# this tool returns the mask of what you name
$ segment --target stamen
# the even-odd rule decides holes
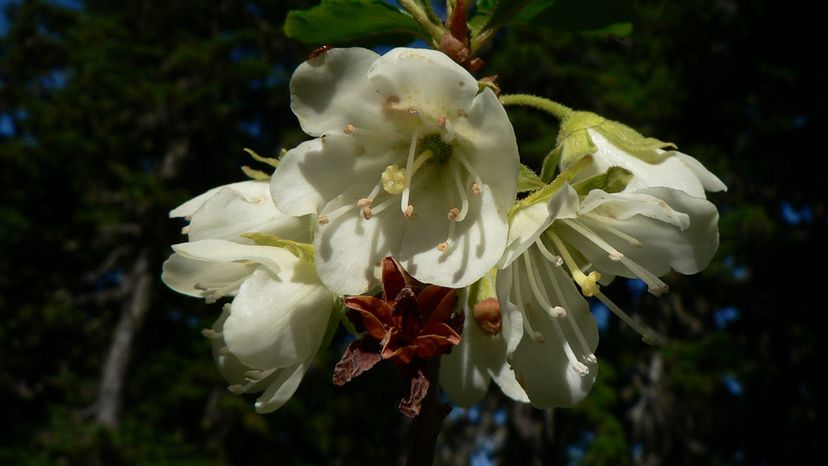
[[[565,309],[570,307],[565,295],[560,284],[557,279],[556,271],[554,271],[548,262],[544,262],[543,266],[550,279],[556,296],[559,296],[564,312],[564,316],[568,322],[572,331],[575,335],[582,352],[588,362],[593,363],[597,361],[588,344],[585,337],[578,326],[574,316],[571,312],[566,312]]]
[[[362,210],[362,214],[364,219],[369,221],[372,217],[373,213],[371,208],[369,207],[364,207]]]
[[[440,252],[444,252],[448,247],[448,243],[446,242],[442,242],[437,245],[437,248]]]
[[[232,354],[231,353],[228,347],[226,346],[222,346],[218,351],[219,354],[223,356],[227,356]]]
[[[415,154],[419,132],[415,131],[412,135],[411,139],[406,163],[405,176],[405,184],[404,188],[401,192],[402,194],[400,202],[401,209],[406,217],[406,218],[410,218],[410,214],[405,214],[410,206],[413,212],[413,207],[409,204],[410,191],[410,187],[413,175],[413,167]]]
[[[357,208],[356,204],[351,203],[343,205],[327,212],[322,212],[317,218],[318,224],[323,225],[328,224],[330,221],[335,220],[340,216],[353,209]]]
[[[547,233],[552,240],[556,247],[560,252],[563,259],[569,269],[572,276],[581,289],[583,296],[590,297],[600,292],[600,286],[598,282],[601,278],[601,274],[596,271],[589,272],[589,275],[584,274],[571,255],[559,237],[555,233],[550,230]]]
[[[449,165],[449,170],[451,174],[461,201],[461,208],[457,216],[454,220],[458,222],[463,221],[469,209],[469,203],[467,194],[462,182],[458,171],[453,164]]]
[[[541,253],[549,262],[553,263],[556,267],[560,267],[563,263],[563,259],[558,255],[553,254],[548,250],[540,237],[535,241]]]
[[[414,206],[409,204],[403,211],[404,217],[407,219],[412,219],[414,215]]]
[[[190,226],[188,225],[181,228],[181,234],[185,234],[183,235],[189,234],[190,230]]]
[[[343,132],[346,134],[351,134],[355,131],[355,127],[351,124],[349,123],[344,127]]]
[[[562,222],[579,233],[609,254],[609,259],[622,263],[629,270],[647,283],[649,292],[658,296],[668,291],[669,287],[661,280],[649,271],[636,262],[626,257],[603,239],[596,233],[585,225],[577,221],[567,219]]]
[[[386,209],[387,207],[396,203],[396,199],[395,198],[391,198],[384,201],[375,207],[372,207],[372,215],[375,216]]]
[[[470,163],[463,156],[459,151],[455,151],[454,154],[458,160],[462,163],[472,178],[474,178],[474,183],[472,187],[472,191],[475,195],[479,195],[482,191],[483,184],[481,179]]]
[[[523,254],[524,262],[529,280],[531,289],[535,298],[540,304],[553,318],[551,322],[559,341],[562,345],[565,354],[576,371],[583,376],[588,374],[589,370],[584,364],[580,362],[571,347],[560,325],[558,317],[567,315],[562,308],[552,306],[541,291],[536,281],[540,278],[536,275],[538,272],[532,265],[528,254]],[[545,261],[541,261],[548,266]]]
[[[513,286],[518,304],[518,308],[523,315],[523,324],[530,337],[537,343],[542,343],[546,340],[544,336],[540,331],[535,331],[531,324],[529,317],[526,311],[526,307],[527,302],[523,299],[519,276],[521,274],[516,266],[513,275]]]
[[[445,116],[440,116],[438,119],[438,124],[441,128],[445,128],[446,127],[446,123],[447,121]]]
[[[624,232],[613,226],[600,221],[596,223],[600,224],[602,229],[604,229],[610,233],[626,241],[630,244],[635,247],[641,247],[642,243],[637,239]],[[583,216],[588,218],[592,216],[591,214],[586,214]]]
[[[618,307],[618,306],[602,293],[599,292],[596,297],[624,322],[640,335],[645,343],[653,345],[657,343],[659,339],[655,332],[647,327],[631,318],[628,314]]]
[[[454,243],[454,236],[456,228],[456,221],[449,221],[449,231],[447,237],[445,241],[439,244],[437,248],[443,253],[448,247]]]
[[[455,207],[455,208],[450,209],[448,213],[448,219],[452,221],[456,221],[460,213],[459,209]]]
[[[357,201],[357,207],[362,208],[371,207],[374,201],[370,198],[363,198]]]
[[[330,220],[329,219],[326,215],[318,215],[317,219],[317,223],[320,225],[324,225],[329,223]]]

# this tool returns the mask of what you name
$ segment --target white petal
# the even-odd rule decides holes
[[[220,186],[211,189],[185,202],[169,212],[169,218],[187,217],[192,216],[204,203],[206,201],[211,198],[219,191],[224,188],[237,188],[250,182],[248,181],[244,181]]]
[[[505,110],[492,90],[487,88],[474,98],[473,104],[466,117],[457,118],[455,125],[457,137],[454,143],[457,151],[464,155],[482,179],[486,189],[491,190],[499,211],[507,212],[515,202],[517,181],[519,170],[519,156],[513,128]]]
[[[488,369],[491,360],[497,358],[500,352],[505,363],[505,350],[503,342],[497,340],[482,333],[468,311],[460,344],[452,349],[451,353],[443,357],[441,364],[440,377],[440,383],[453,403],[465,407],[479,402],[485,395],[491,379]]]
[[[687,228],[690,224],[690,219],[687,214],[672,208],[665,200],[648,194],[644,191],[615,193],[611,194],[595,188],[584,198],[579,209],[579,214],[590,214],[622,221],[631,219],[637,216],[644,216],[673,225],[682,230]]]
[[[235,292],[245,278],[258,268],[259,264],[231,263],[219,263],[188,258],[180,254],[172,254],[168,260],[164,262],[161,279],[170,288],[180,293],[194,297],[206,297],[205,288],[214,289],[226,289],[228,294]]]
[[[306,242],[310,241],[310,227],[308,218],[290,217],[278,211],[271,198],[269,182],[263,181],[250,181],[231,187],[222,188],[204,202],[193,215],[189,228],[189,241],[196,241],[204,239],[223,239],[239,242],[251,242],[240,237],[244,233],[256,232],[273,234],[281,238]]]
[[[712,192],[727,191],[727,188],[725,184],[696,159],[686,154],[676,151],[672,151],[673,155],[682,161],[699,179],[702,183],[706,191]]]
[[[526,251],[549,226],[555,219],[566,219],[578,217],[579,196],[569,184],[565,184],[561,189],[554,193],[548,202],[539,202],[518,210],[510,217],[509,236],[505,252],[497,267],[505,268]]]
[[[594,383],[597,373],[598,365],[584,361],[585,352],[566,318],[555,318],[544,312],[537,302],[523,303],[524,309],[534,328],[544,336],[543,342],[537,342],[527,336],[523,338],[514,355],[513,367],[516,378],[526,392],[533,406],[541,408],[571,406],[585,398]],[[575,323],[585,339],[589,353],[594,353],[598,343],[598,334],[597,325],[584,298],[578,292],[567,273],[560,267],[552,267],[552,276],[542,274],[540,286],[546,290],[555,290],[550,280],[555,280],[563,295],[558,295],[552,291],[547,291],[551,306],[561,306],[575,319]],[[568,358],[564,349],[564,344],[569,344],[581,363],[586,365],[590,371],[585,375],[580,375],[575,367],[575,363]],[[530,302],[532,295],[528,278],[524,277],[521,281],[521,295]],[[565,337],[565,341],[560,341],[552,319],[556,319]],[[525,269],[514,273],[525,273]],[[539,261],[544,260],[539,257],[534,258]]]
[[[263,414],[273,412],[282,406],[290,399],[297,389],[305,374],[310,367],[312,358],[308,360],[279,370],[270,378],[270,384],[261,396],[256,400],[255,407],[256,411]]]
[[[368,72],[368,76],[375,88],[384,96],[396,96],[399,100],[398,106],[402,108],[412,107],[434,119],[440,116],[456,116],[459,110],[468,111],[478,90],[477,82],[471,74],[444,54],[433,50],[402,48],[395,48],[375,61]]]
[[[274,272],[280,272],[280,263],[290,258],[296,259],[293,255],[283,249],[274,247],[254,245],[246,245],[224,240],[217,240],[210,239],[178,244],[171,246],[175,252],[186,258],[202,261],[226,264],[243,264],[253,262],[264,265]]]
[[[440,377],[441,384],[453,402],[461,406],[469,406],[481,400],[487,391],[491,379],[494,378],[505,394],[514,400],[527,402],[528,398],[516,380],[506,361],[506,352],[505,343],[500,335],[491,336],[482,332],[472,317],[472,311],[467,307],[465,311],[467,316],[460,344],[444,357],[441,364]]]
[[[634,156],[614,145],[598,131],[587,129],[588,133],[598,150],[593,156],[593,163],[579,173],[575,181],[591,176],[603,173],[612,166],[622,167],[633,173],[633,177],[628,184],[624,191],[636,191],[650,187],[667,187],[684,191],[693,196],[705,198],[705,188],[696,173],[686,165],[682,159],[677,157],[668,157],[659,163],[653,164],[644,161]]]
[[[672,222],[666,222],[662,216],[655,215],[650,208],[644,208],[640,215],[619,219],[601,215],[589,215],[582,217],[582,221],[612,246],[656,276],[663,275],[671,269],[684,274],[694,274],[707,267],[718,247],[718,213],[715,206],[708,201],[688,195],[682,191],[665,188],[648,188],[635,194],[660,199],[673,210],[681,213],[689,219],[684,229]],[[621,263],[610,260],[605,251],[599,250],[579,234],[570,230],[561,230],[566,240],[575,246],[600,272],[629,277],[637,277]],[[641,246],[633,246],[628,242],[602,229],[606,225],[613,227],[640,241]]]
[[[323,283],[334,292],[342,294],[360,294],[379,284],[378,277],[378,269],[383,258],[398,250],[402,236],[404,219],[400,211],[395,206],[371,220],[365,220],[356,207],[320,226],[315,242],[315,255],[318,274]]]
[[[492,190],[485,185],[480,195],[469,194],[469,210],[465,220],[455,223],[454,237],[446,250],[440,251],[437,246],[448,239],[450,221],[447,217],[449,210],[460,203],[452,201],[445,189],[453,183],[445,173],[438,173],[439,167],[433,167],[419,178],[415,177],[410,201],[415,207],[415,218],[406,221],[399,213],[395,213],[404,226],[404,238],[397,257],[407,272],[422,282],[453,288],[460,288],[476,282],[493,267],[502,255],[508,231],[508,225],[505,210],[499,210]]]
[[[391,163],[395,163],[390,148],[374,144],[374,140],[364,141],[342,134],[330,134],[322,138],[307,141],[286,153],[271,180],[271,194],[277,208],[286,214],[296,216],[319,213],[323,206],[340,194],[347,193],[356,200],[369,194],[373,186],[380,181],[383,170]],[[366,148],[364,142],[370,145]]]
[[[283,260],[282,271],[277,275],[265,269],[258,269],[243,283],[231,307],[231,313],[224,325],[224,336],[229,349],[243,364],[258,369],[269,369],[286,367],[313,356],[316,352],[327,329],[327,323],[333,309],[333,297],[318,280],[312,266],[293,257],[293,261]]]
[[[374,91],[367,78],[368,71],[372,64],[379,56],[375,52],[362,48],[337,48],[328,51],[317,57],[301,64],[294,73],[290,83],[291,97],[291,109],[299,120],[303,130],[309,135],[319,136],[328,131],[342,130],[349,123],[359,127],[373,127],[383,120],[382,111],[384,97]]]

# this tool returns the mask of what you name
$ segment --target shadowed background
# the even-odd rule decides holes
[[[287,11],[309,5],[307,1],[0,1],[0,321],[0,464],[63,465],[169,464],[397,464],[405,450],[410,424],[396,410],[403,388],[393,367],[377,368],[342,388],[330,384],[332,368],[345,346],[343,337],[322,353],[291,401],[273,415],[259,416],[252,410],[252,399],[229,394],[212,362],[209,342],[199,333],[219,315],[220,307],[172,293],[159,280],[161,266],[183,225],[167,218],[170,208],[214,186],[243,179],[239,166],[254,164],[242,147],[270,156],[305,139],[290,110],[287,84],[293,69],[314,48],[285,39],[281,29]],[[826,164],[820,137],[826,123],[825,72],[804,49],[820,44],[817,16],[789,2],[782,7],[747,0],[635,1],[634,31],[628,35],[554,33],[536,29],[511,29],[497,35],[480,76],[497,73],[503,91],[535,93],[621,121],[697,157],[724,180],[730,191],[710,196],[720,209],[721,247],[709,269],[696,277],[667,276],[673,292],[655,300],[638,281],[617,280],[607,294],[670,339],[663,347],[649,347],[599,304],[592,307],[601,328],[599,379],[589,398],[572,410],[541,411],[508,401],[495,386],[481,405],[451,412],[438,442],[437,464],[773,465],[818,463],[817,331],[820,327],[822,272],[817,259],[826,238]],[[556,121],[535,111],[510,109],[523,157],[536,166],[555,142]]]

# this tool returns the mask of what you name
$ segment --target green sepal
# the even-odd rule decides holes
[[[267,164],[274,168],[277,168],[279,164],[279,160],[276,158],[265,157],[258,155],[254,150],[247,148],[242,149],[249,154],[254,160]]]
[[[567,166],[585,155],[595,153],[597,149],[589,135],[587,130],[591,129],[600,133],[614,145],[633,156],[649,163],[658,163],[671,155],[661,150],[677,148],[674,144],[649,137],[645,137],[633,129],[618,122],[612,121],[590,112],[579,111],[573,112],[562,121],[558,139],[558,144],[562,149],[561,166]]]
[[[557,191],[563,187],[564,183],[571,181],[579,172],[592,162],[592,157],[589,155],[583,157],[561,172],[552,182],[523,199],[519,201],[510,209],[509,215],[510,219],[519,209],[547,200],[554,195]]]
[[[536,191],[542,188],[546,185],[536,173],[528,167],[520,163],[520,168],[517,185],[517,192],[519,193]]]
[[[561,159],[561,152],[562,154],[561,146],[556,146],[553,150],[549,152],[543,161],[540,177],[544,183],[549,183],[554,177]]]
[[[254,169],[246,165],[241,167],[242,172],[251,179],[259,181],[268,180],[270,179],[270,175],[262,171]]]
[[[670,156],[669,152],[663,152],[660,150],[665,150],[676,149],[676,145],[670,142],[666,142],[650,137],[645,137],[633,129],[621,123],[608,120],[597,129],[614,144],[644,161],[650,163],[658,163]]]
[[[592,141],[586,129],[596,128],[606,121],[604,118],[590,112],[574,111],[561,121],[557,142],[560,152],[560,162],[562,167],[566,167],[585,156],[593,154],[598,150]]]
[[[240,236],[253,240],[258,245],[283,248],[294,255],[301,260],[314,265],[314,249],[313,245],[280,238],[271,234],[261,233],[245,233]]]
[[[578,182],[572,185],[575,190],[579,195],[584,196],[594,189],[600,189],[608,193],[615,193],[623,191],[633,176],[632,172],[621,167],[612,166],[605,173],[589,177]]]

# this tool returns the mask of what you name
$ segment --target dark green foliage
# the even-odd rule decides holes
[[[242,179],[238,166],[251,163],[244,146],[269,157],[305,138],[289,110],[288,78],[310,48],[288,41],[281,32],[288,10],[308,8],[311,2],[178,0],[166,2],[89,0],[78,10],[36,0],[7,5],[9,30],[0,41],[0,407],[0,464],[42,465],[201,464],[395,464],[405,450],[408,425],[395,409],[403,392],[393,367],[383,364],[342,388],[331,385],[331,370],[347,342],[341,334],[319,359],[287,406],[267,417],[254,414],[251,398],[229,395],[213,365],[208,342],[198,333],[218,316],[220,307],[177,295],[154,281],[148,315],[137,334],[127,375],[121,426],[115,433],[96,425],[93,415],[101,368],[128,290],[121,287],[143,249],[150,252],[152,270],[158,274],[181,225],[166,218],[169,208],[213,186]],[[614,318],[601,336],[599,380],[589,398],[574,409],[547,413],[509,402],[494,388],[479,409],[451,417],[441,436],[438,464],[467,464],[485,439],[492,441],[491,457],[502,464],[809,464],[817,462],[817,335],[821,320],[819,257],[826,237],[826,163],[820,143],[828,108],[820,91],[827,77],[805,46],[820,43],[817,15],[789,6],[772,7],[761,2],[696,0],[681,2],[636,2],[633,34],[620,38],[609,35],[576,35],[534,27],[504,30],[485,53],[483,74],[497,74],[503,91],[535,93],[627,123],[643,134],[674,142],[720,175],[731,189],[711,196],[721,210],[721,249],[708,271],[694,277],[667,276],[673,291],[661,299],[630,293],[622,279],[607,290],[615,301],[669,338],[662,348],[650,348]],[[509,108],[525,163],[536,170],[555,142],[557,128],[551,118],[538,112]],[[728,306],[738,310],[735,319],[722,319]]]

